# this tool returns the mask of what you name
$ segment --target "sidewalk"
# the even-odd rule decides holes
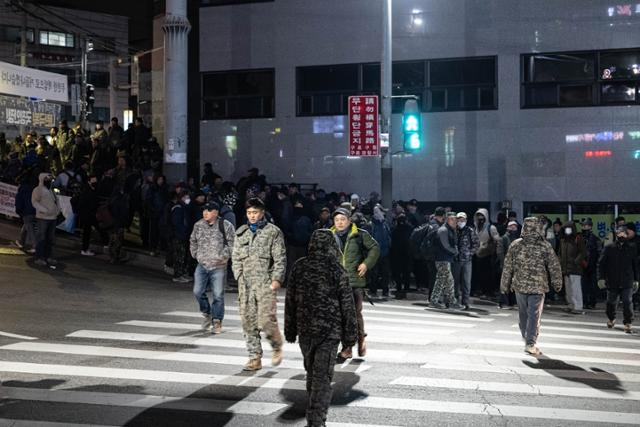
[[[127,265],[150,269],[154,270],[163,271],[164,261],[164,256],[158,257],[152,257],[139,248],[131,247],[125,239],[125,244],[124,249],[127,259]],[[77,233],[73,235],[58,230],[56,234],[56,240],[55,247],[61,248],[75,252],[80,258],[81,244],[81,236]],[[18,220],[5,219],[4,217],[0,219],[0,239],[13,242],[19,238],[21,225]],[[106,255],[103,246],[92,243],[89,248],[99,256],[101,254]]]

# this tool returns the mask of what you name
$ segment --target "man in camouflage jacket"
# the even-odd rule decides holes
[[[352,347],[356,343],[357,329],[355,305],[347,273],[338,261],[338,245],[330,231],[321,229],[313,233],[308,249],[308,256],[297,261],[292,268],[287,287],[285,310],[285,339],[292,344],[299,336],[299,343],[304,359],[304,366],[307,373],[307,426],[324,426],[332,393],[331,385],[338,346],[341,341],[345,347]]]
[[[540,221],[534,217],[525,218],[521,238],[511,243],[505,258],[501,284],[501,292],[505,293],[515,291],[519,310],[519,325],[522,336],[526,343],[525,352],[535,355],[541,353],[536,346],[545,294],[549,291],[549,284],[558,292],[562,289],[562,272],[558,258],[550,244],[544,238]]]
[[[237,230],[232,253],[232,267],[234,275],[238,282],[238,293],[239,309],[249,356],[249,360],[244,369],[248,371],[253,371],[261,369],[262,350],[260,332],[264,331],[273,349],[272,366],[278,366],[282,360],[282,337],[277,322],[276,309],[277,305],[277,292],[284,280],[286,269],[286,252],[283,234],[279,228],[265,220],[265,204],[258,197],[247,200],[246,208],[248,223]]]

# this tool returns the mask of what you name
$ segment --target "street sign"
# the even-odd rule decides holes
[[[379,156],[379,150],[378,106],[378,96],[352,96],[348,98],[349,118],[349,156]]]

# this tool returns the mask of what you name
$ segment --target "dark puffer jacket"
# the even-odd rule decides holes
[[[584,264],[587,260],[587,247],[584,239],[582,235],[578,235],[575,225],[571,220],[563,225],[561,232],[561,239],[559,247],[559,257],[563,275],[582,275],[585,266]],[[564,231],[567,227],[572,229],[572,235],[566,235]]]
[[[635,246],[627,242],[617,242],[606,245],[598,264],[598,279],[605,280],[607,288],[612,289],[624,289],[633,287],[633,281],[640,281],[640,270]]]
[[[346,348],[353,346],[357,338],[356,314],[354,300],[347,273],[338,261],[339,248],[332,233],[327,230],[318,230],[313,233],[308,249],[309,256],[299,259],[293,266],[287,287],[285,309],[285,337],[288,342],[294,342],[297,335],[301,339],[314,339],[323,338],[333,340],[340,340]]]

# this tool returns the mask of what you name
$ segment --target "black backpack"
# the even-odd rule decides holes
[[[425,223],[413,229],[410,235],[409,239],[409,243],[411,252],[416,258],[420,257],[420,252],[422,245],[422,243],[430,229],[430,223]]]
[[[225,232],[224,223],[224,219],[222,218],[218,218],[218,224],[219,230],[222,235],[223,239],[223,246],[224,248],[228,247],[228,240]]]
[[[430,224],[428,231],[422,241],[420,248],[420,253],[422,257],[428,261],[432,261],[435,259],[435,255],[437,248],[438,233],[439,225]]]

